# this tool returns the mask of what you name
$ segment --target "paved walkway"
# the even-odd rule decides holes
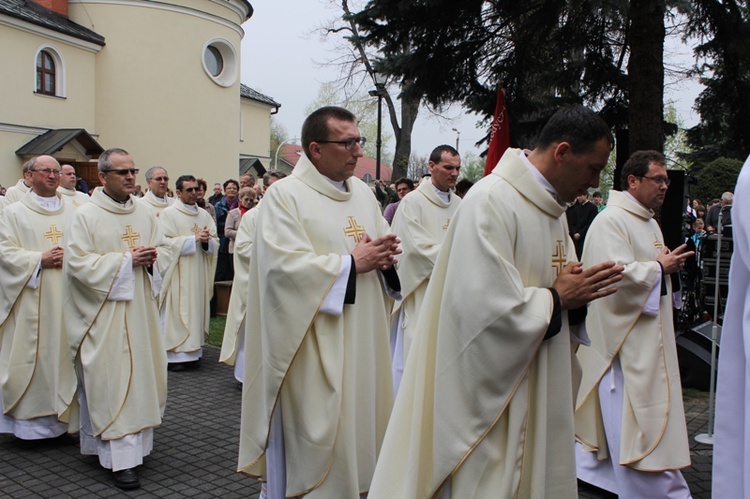
[[[197,371],[169,373],[169,394],[164,422],[155,432],[154,450],[139,470],[142,489],[125,493],[113,486],[110,472],[101,468],[96,457],[80,455],[77,445],[65,440],[36,443],[19,441],[8,435],[0,435],[0,496],[15,498],[54,497],[108,497],[117,496],[177,498],[188,497],[256,498],[260,487],[255,480],[235,472],[237,460],[241,394],[233,377],[232,368],[217,363],[219,352],[218,347],[206,346],[202,367]],[[685,471],[694,499],[709,499],[712,447],[698,444],[691,440],[693,466]],[[706,431],[707,396],[701,394],[697,398],[686,397],[685,404],[690,436]],[[605,498],[613,495],[581,487],[581,498]]]

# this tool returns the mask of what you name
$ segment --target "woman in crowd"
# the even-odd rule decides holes
[[[239,192],[239,206],[228,213],[226,220],[224,231],[225,238],[229,239],[228,248],[229,255],[233,253],[234,243],[241,218],[245,213],[256,205],[257,199],[257,194],[253,187],[243,187]]]
[[[203,178],[197,179],[198,185],[197,199],[196,204],[201,208],[205,209],[212,217],[215,223],[216,221],[216,214],[214,206],[210,203],[206,201],[204,197],[207,190],[207,183]]]
[[[217,225],[217,233],[220,239],[220,245],[216,272],[215,281],[231,281],[233,278],[233,269],[232,258],[229,252],[229,241],[225,236],[224,232],[226,220],[229,212],[238,207],[239,203],[238,195],[239,189],[239,183],[233,179],[229,179],[223,183],[224,193],[224,197],[215,206],[215,210]]]

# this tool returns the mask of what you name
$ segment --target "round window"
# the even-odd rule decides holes
[[[223,60],[221,53],[217,47],[213,46],[207,46],[204,53],[204,60],[206,68],[211,75],[215,77],[219,76],[223,70],[224,65]]]
[[[202,64],[207,75],[217,84],[223,87],[229,87],[236,83],[238,75],[238,59],[237,54],[233,46],[229,41],[219,38],[215,38],[208,41],[203,45]]]

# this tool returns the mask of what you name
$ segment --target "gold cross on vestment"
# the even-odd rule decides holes
[[[354,216],[348,216],[349,226],[344,228],[344,232],[346,236],[353,237],[354,241],[358,244],[362,240],[362,236],[365,232],[365,228],[357,225],[357,223]]]
[[[199,233],[201,230],[197,224],[196,222],[193,227],[190,230],[195,234]]]
[[[444,231],[447,231],[448,228],[450,223],[450,218],[448,218],[446,224],[442,227]]]
[[[654,240],[653,244],[660,252],[663,250],[664,246],[662,242],[658,239],[656,234],[654,234]]]
[[[126,225],[126,229],[125,233],[121,237],[121,239],[126,242],[131,249],[135,247],[135,241],[140,240],[140,234],[136,232],[133,232],[131,225]]]
[[[58,241],[63,237],[63,233],[57,229],[56,225],[52,224],[49,231],[43,234],[44,237],[52,241],[52,244],[57,245]]]
[[[566,251],[562,240],[557,240],[557,243],[554,254],[552,256],[552,266],[556,271],[556,275],[559,275],[562,271],[567,262]]]

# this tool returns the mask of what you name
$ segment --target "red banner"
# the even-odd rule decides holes
[[[499,86],[497,96],[497,101],[494,113],[490,137],[489,148],[486,158],[485,175],[487,175],[494,169],[505,150],[510,147],[508,114],[505,101],[504,89]]]

